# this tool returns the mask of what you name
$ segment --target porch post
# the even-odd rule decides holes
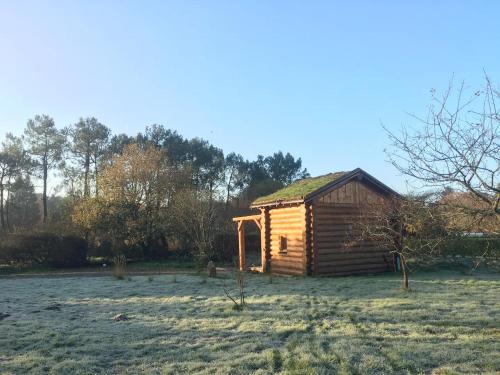
[[[240,271],[244,271],[245,269],[245,240],[244,225],[244,221],[238,221],[238,233],[239,253],[239,267]]]
[[[268,232],[267,234],[269,224],[268,221],[268,210],[268,208],[261,209],[261,219],[260,224],[261,224],[260,228],[261,232],[260,234],[261,244],[261,264],[263,273],[267,272],[268,260],[268,242],[267,244]]]

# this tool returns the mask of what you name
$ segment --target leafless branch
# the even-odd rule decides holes
[[[485,73],[485,87],[466,98],[466,88],[464,82],[454,91],[453,81],[441,97],[432,91],[432,103],[425,119],[416,115],[410,115],[421,126],[416,130],[404,126],[398,134],[386,128],[392,147],[387,152],[390,162],[403,174],[423,183],[426,187],[450,187],[461,192],[467,192],[486,205],[477,205],[484,215],[500,215],[500,184],[498,176],[500,171],[500,115],[497,109],[497,102],[500,97],[499,92],[493,88],[490,78]]]

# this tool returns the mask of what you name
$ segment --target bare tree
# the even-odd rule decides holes
[[[387,130],[392,146],[387,152],[391,162],[402,174],[418,181],[427,187],[442,188],[450,187],[455,190],[467,193],[483,204],[460,204],[459,200],[454,201],[453,209],[467,215],[472,215],[480,219],[491,217],[498,221],[500,213],[500,115],[498,111],[499,91],[494,88],[489,78],[485,75],[485,87],[468,96],[464,82],[456,89],[451,82],[447,90],[440,96],[432,89],[432,103],[426,118],[411,115],[421,125],[417,128],[404,127],[399,134]]]
[[[396,264],[396,268],[400,268],[403,280],[402,285],[403,289],[409,289],[409,276],[408,259],[417,262],[422,262],[434,259],[439,254],[439,247],[447,235],[444,229],[443,219],[432,195],[427,194],[419,196],[412,196],[401,198],[388,199],[374,204],[366,204],[358,221],[354,225],[345,247],[353,246],[358,242],[371,242],[393,254]]]
[[[488,203],[478,199],[475,195],[469,192],[465,192],[445,190],[442,194],[438,202],[444,218],[445,216],[447,228],[454,231],[465,233],[498,233],[500,226],[500,216],[489,211],[490,207]]]
[[[233,302],[234,304],[233,308],[236,310],[243,310],[246,304],[245,299],[245,283],[244,272],[238,270],[235,275],[235,280],[238,290],[238,297],[234,298],[224,284],[223,287],[224,292],[227,298]]]
[[[208,260],[210,260],[215,256],[214,249],[215,238],[219,234],[220,230],[218,226],[216,209],[211,202],[211,196],[209,191],[188,189],[176,193],[172,207],[172,216],[175,224],[187,237],[192,239],[196,251],[195,255],[200,265]]]

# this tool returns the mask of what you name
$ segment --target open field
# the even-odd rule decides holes
[[[234,281],[226,274],[224,279],[207,279],[192,275],[137,276],[129,280],[116,280],[110,277],[38,278],[0,278],[0,313],[11,315],[0,321],[0,373],[176,373],[271,373],[324,374],[423,373],[449,374],[458,373],[496,373],[500,370],[500,277],[496,274],[465,275],[449,272],[417,274],[411,281],[412,292],[404,292],[399,289],[400,278],[396,275],[337,278],[274,278],[258,275],[247,275],[248,308],[240,313],[232,309],[232,303],[224,295],[222,284],[233,287]],[[111,318],[120,313],[126,314],[130,320],[117,322]]]

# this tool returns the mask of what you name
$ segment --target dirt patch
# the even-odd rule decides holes
[[[33,273],[23,273],[0,275],[0,278],[48,278],[71,277],[109,277],[113,276],[113,272],[108,270],[104,271],[60,271]],[[131,277],[136,276],[172,275],[195,275],[199,272],[193,271],[171,269],[173,270],[155,271],[127,271],[126,275]],[[226,273],[231,272],[231,268],[217,268],[217,273]]]
[[[56,304],[52,304],[46,307],[45,310],[54,311],[60,311],[61,309],[61,304],[55,303]]]

